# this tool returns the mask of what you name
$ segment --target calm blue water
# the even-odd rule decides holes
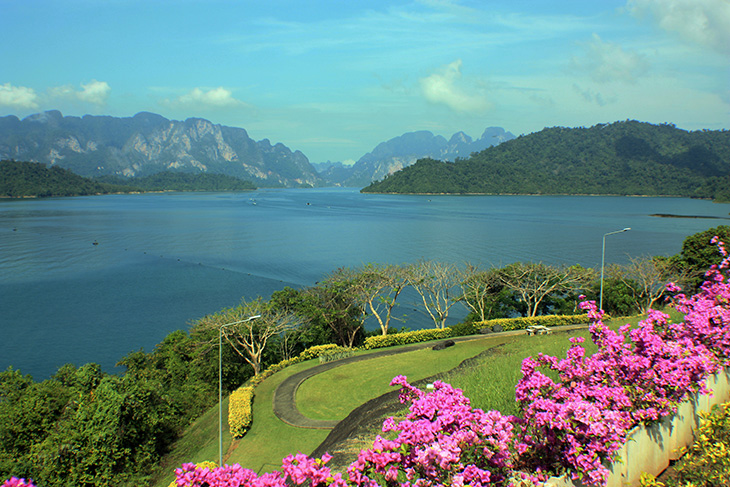
[[[352,189],[329,189],[307,190],[263,190],[250,193],[179,193],[101,196],[0,202],[0,370],[11,365],[42,380],[64,363],[98,362],[109,372],[123,355],[140,348],[150,351],[165,335],[207,314],[238,304],[241,298],[266,297],[285,286],[311,285],[339,266],[358,266],[369,262],[406,263],[422,259],[501,266],[518,260],[600,267],[602,234],[629,226],[632,231],[607,238],[606,262],[626,262],[628,256],[677,254],[685,236],[726,223],[730,206],[705,201],[674,198],[487,196],[416,196],[364,195]],[[713,216],[721,219],[672,219],[649,217],[653,213]],[[412,314],[411,328],[420,327],[418,314]]]

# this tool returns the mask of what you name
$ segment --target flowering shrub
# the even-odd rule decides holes
[[[233,392],[229,398],[229,411],[228,420],[230,433],[235,438],[239,438],[245,435],[251,424],[253,419],[252,404],[254,396],[254,387],[242,387]]]
[[[196,465],[193,465],[195,469],[200,470],[205,469],[210,470],[218,467],[217,463],[210,461],[204,461]],[[190,484],[181,484],[183,485],[178,484],[178,480],[177,478],[171,482],[167,487],[191,487]]]
[[[451,337],[451,330],[448,326],[442,329],[426,329],[407,332],[384,335],[370,336],[365,339],[364,349],[374,349],[423,342],[432,340],[448,338]]]
[[[350,465],[347,472],[352,485],[378,485],[421,486],[445,484],[478,486],[499,485],[508,479],[513,469],[515,456],[514,418],[495,411],[487,412],[471,408],[469,400],[461,391],[436,380],[433,392],[426,394],[410,385],[403,376],[396,376],[390,385],[401,385],[401,402],[412,401],[407,418],[397,424],[391,417],[383,425],[383,432],[397,432],[397,438],[390,440],[378,436],[371,449],[361,451],[357,461]]]
[[[0,485],[0,487],[36,487],[31,480],[26,480],[22,478],[12,477],[7,480]]]

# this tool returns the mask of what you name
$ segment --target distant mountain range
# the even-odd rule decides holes
[[[474,153],[515,138],[513,134],[500,127],[491,127],[486,129],[478,139],[474,140],[463,132],[454,133],[449,140],[439,135],[435,135],[429,131],[410,132],[381,143],[351,166],[346,166],[339,163],[323,163],[316,166],[328,184],[355,187],[362,187],[413,164],[420,158],[429,158],[453,161],[459,158],[465,158]]]
[[[397,193],[494,194],[574,194],[684,196],[730,201],[730,130],[715,131],[705,130],[689,132],[668,124],[657,125],[629,120],[610,124],[601,124],[588,128],[553,127],[514,139],[474,154],[470,158],[448,163],[425,158],[365,188],[362,192]]]
[[[462,132],[457,132],[449,140],[426,131],[407,133],[382,143],[351,166],[335,163],[324,163],[313,166],[302,152],[292,150],[280,143],[273,144],[267,139],[255,141],[249,137],[245,129],[218,125],[200,118],[190,118],[184,121],[174,121],[153,113],[142,112],[132,117],[90,116],[64,116],[56,110],[32,115],[21,120],[15,116],[0,117],[0,159],[35,162],[66,168],[84,177],[118,176],[129,178],[145,177],[165,171],[170,172],[223,174],[250,181],[259,187],[364,186],[413,163],[424,157],[452,160],[514,138],[512,134],[499,127],[488,128],[477,141]]]
[[[321,185],[322,181],[303,153],[291,150],[280,143],[272,145],[267,138],[257,142],[250,138],[244,129],[221,126],[199,118],[191,118],[184,121],[171,121],[159,115],[143,112],[128,118],[104,116],[64,117],[59,111],[49,111],[20,119],[14,116],[0,117],[0,159],[11,159],[55,165],[72,170],[76,174],[87,177],[110,176],[143,177],[165,171],[222,174],[251,181],[260,186],[277,187],[303,187]]]

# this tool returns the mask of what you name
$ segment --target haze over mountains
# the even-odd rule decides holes
[[[336,164],[323,168],[321,175],[331,183],[342,186],[363,187],[388,175],[414,164],[418,159],[425,158],[454,161],[458,158],[467,158],[473,153],[515,138],[514,135],[500,127],[488,127],[476,141],[462,131],[453,134],[449,140],[439,135],[435,135],[429,131],[410,132],[381,143],[372,151],[362,157],[351,167]]]
[[[499,127],[490,127],[476,140],[459,131],[449,139],[426,131],[408,133],[379,144],[373,151],[363,156],[352,166],[344,166],[340,163],[317,165],[322,173],[318,172],[303,153],[297,150],[293,151],[281,143],[272,144],[268,139],[257,141],[251,139],[245,129],[219,125],[200,118],[190,118],[184,121],[174,121],[152,113],[142,112],[132,117],[90,116],[64,116],[56,110],[32,115],[21,120],[15,116],[0,117],[0,159],[36,162],[67,168],[80,175],[90,177],[106,176],[143,177],[163,171],[222,174],[249,180],[262,187],[363,186],[416,162],[419,158],[428,157],[446,160],[467,157],[472,153],[513,138],[512,134]]]

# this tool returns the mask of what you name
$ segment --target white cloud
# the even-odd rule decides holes
[[[99,81],[92,79],[88,84],[81,84],[81,91],[70,85],[66,85],[49,88],[48,93],[51,98],[62,98],[80,101],[85,103],[89,103],[100,106],[104,106],[111,91],[111,87],[107,82]]]
[[[574,69],[589,72],[593,80],[600,83],[618,81],[633,83],[642,75],[646,73],[649,67],[648,61],[638,53],[623,49],[620,45],[603,41],[595,32],[591,41],[586,44],[586,51],[583,57],[573,57],[571,64]]]
[[[75,93],[79,100],[99,105],[104,105],[109,95],[111,88],[107,82],[99,81],[92,79],[88,84],[81,84],[82,91]]]
[[[726,0],[628,0],[627,5],[628,10],[637,16],[652,15],[662,29],[677,33],[684,39],[713,49],[725,54],[730,54],[730,2]]]
[[[198,87],[170,102],[165,102],[172,105],[199,106],[219,108],[248,106],[243,102],[234,98],[231,91],[221,87],[211,89],[206,91]]]
[[[9,106],[15,108],[23,108],[38,109],[38,96],[32,88],[18,86],[14,86],[9,83],[6,83],[0,86],[0,105],[5,106]]]
[[[481,112],[488,109],[492,106],[487,99],[480,94],[470,94],[463,91],[459,85],[460,80],[462,76],[461,71],[462,61],[459,59],[445,66],[438,72],[419,80],[423,96],[430,102],[438,104],[443,104],[458,112]]]

